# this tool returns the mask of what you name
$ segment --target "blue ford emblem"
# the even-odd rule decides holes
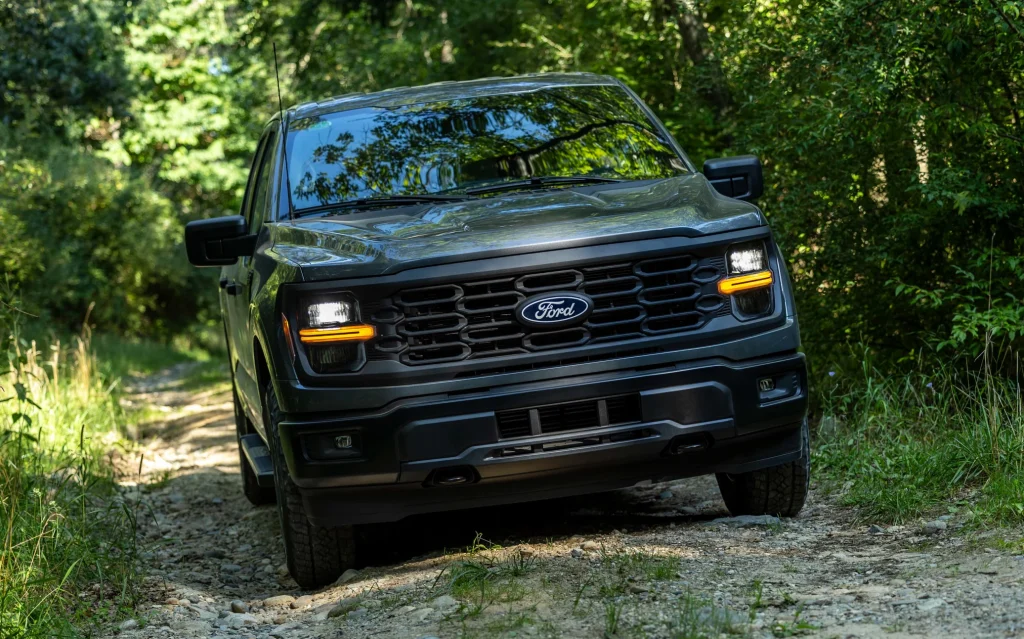
[[[556,329],[582,323],[591,313],[593,306],[591,299],[587,296],[579,293],[559,292],[536,295],[525,300],[517,307],[516,316],[520,323],[537,328]]]

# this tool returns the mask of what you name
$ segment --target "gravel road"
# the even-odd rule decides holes
[[[119,637],[562,637],[878,637],[1024,637],[1024,556],[1019,555],[1021,531],[1000,530],[966,534],[954,518],[897,527],[872,527],[816,491],[799,517],[783,521],[729,519],[712,478],[704,478],[637,488],[599,496],[420,518],[364,530],[373,565],[345,574],[336,586],[305,593],[286,575],[275,507],[252,508],[241,495],[228,387],[196,393],[183,390],[181,367],[145,381],[130,401],[150,403],[161,417],[143,428],[147,444],[141,475],[125,483],[123,498],[139,508],[139,537],[146,579],[137,615],[111,631]]]

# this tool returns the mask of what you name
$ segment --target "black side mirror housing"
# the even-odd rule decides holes
[[[243,216],[227,216],[218,218],[188,222],[185,231],[185,243],[187,255],[191,264],[201,267],[223,266],[234,264],[239,257],[252,255],[255,251],[257,236],[248,234],[248,224]]]
[[[726,196],[747,201],[756,201],[763,193],[763,177],[761,161],[753,154],[733,157],[712,159],[705,161],[703,168],[703,173],[715,189],[720,193]]]

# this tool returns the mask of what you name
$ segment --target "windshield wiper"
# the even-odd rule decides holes
[[[455,202],[476,199],[471,196],[465,195],[445,195],[424,194],[420,195],[395,196],[371,198],[361,198],[297,210],[298,217],[314,213],[325,212],[338,212],[348,209],[364,209],[438,202]]]
[[[609,178],[594,176],[541,176],[523,180],[512,181],[466,189],[465,193],[473,195],[511,190],[526,189],[554,185],[613,183],[626,181],[621,179]]]

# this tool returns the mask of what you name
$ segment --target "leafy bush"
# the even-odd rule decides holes
[[[23,310],[60,329],[72,331],[87,318],[102,331],[165,336],[189,327],[203,308],[209,308],[215,292],[207,274],[189,268],[182,245],[183,223],[167,200],[158,195],[146,181],[117,169],[105,160],[64,148],[38,160],[10,153],[0,163],[0,228],[4,229],[0,247],[0,268],[23,293]]]

